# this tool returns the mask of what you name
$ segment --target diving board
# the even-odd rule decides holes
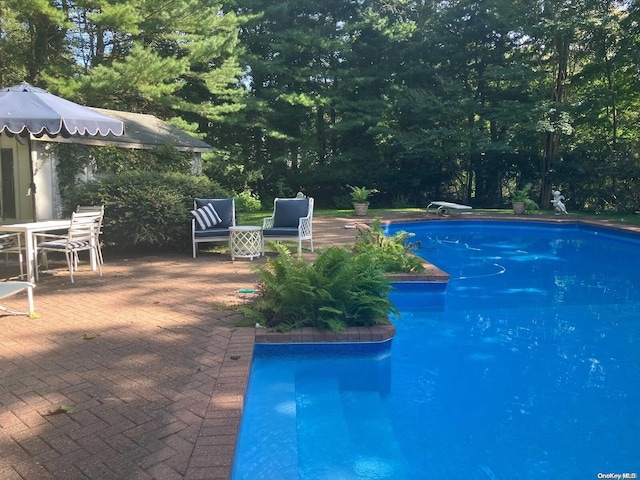
[[[25,290],[27,291],[27,297],[29,308],[28,312],[17,311],[0,305],[0,314],[2,312],[13,315],[22,315],[33,316],[35,315],[32,289],[35,285],[29,282],[17,281],[8,281],[6,282],[0,282],[0,299],[5,298]]]
[[[428,214],[431,207],[436,207],[436,214],[439,215],[450,214],[455,212],[455,214],[459,214],[463,211],[473,210],[471,206],[464,205],[451,202],[441,201],[430,202],[426,209]]]

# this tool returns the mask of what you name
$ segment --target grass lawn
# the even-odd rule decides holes
[[[371,220],[376,217],[383,217],[387,214],[397,213],[406,214],[414,213],[418,216],[425,214],[425,209],[417,208],[400,208],[398,209],[370,209],[367,217],[357,217],[353,209],[314,209],[314,216],[319,217],[335,217],[361,219]],[[620,214],[600,214],[589,212],[570,212],[569,217],[580,219],[584,219],[617,222],[630,225],[640,225],[640,216],[638,213]],[[270,210],[268,211],[246,213],[238,213],[238,218],[237,220],[239,225],[262,225],[262,220],[272,215],[274,211]],[[513,215],[512,209],[474,209],[475,212],[497,214]],[[550,214],[553,212],[540,210],[526,214],[533,216],[546,214]]]

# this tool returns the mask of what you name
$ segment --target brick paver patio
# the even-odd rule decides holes
[[[0,480],[64,479],[137,479],[226,479],[229,475],[256,330],[234,326],[241,315],[232,309],[248,297],[237,290],[256,286],[251,264],[262,260],[231,260],[227,253],[201,253],[195,261],[187,253],[114,259],[107,256],[102,278],[83,262],[75,284],[71,284],[63,262],[53,262],[53,270],[42,275],[34,291],[37,319],[15,316],[0,316]],[[343,228],[353,219],[318,219],[314,221],[316,246],[352,242],[356,230]],[[3,300],[4,305],[18,309],[26,309],[26,293]],[[8,277],[7,265],[0,262],[1,278]]]

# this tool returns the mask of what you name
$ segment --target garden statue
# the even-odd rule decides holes
[[[557,190],[552,191],[553,198],[551,201],[552,204],[557,215],[558,214],[563,213],[568,214],[565,204],[562,201],[566,199],[561,193],[561,192]]]

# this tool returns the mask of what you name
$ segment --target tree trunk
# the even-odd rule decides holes
[[[568,70],[570,40],[564,32],[557,30],[553,33],[553,60],[555,63],[552,67],[555,73],[553,88],[551,92],[551,102],[561,104],[565,99],[565,88]],[[541,185],[539,202],[542,208],[548,209],[550,204],[546,200],[551,199],[552,183],[552,177],[554,162],[558,155],[560,147],[560,133],[554,130],[546,133],[544,148],[544,152],[541,164]],[[549,2],[545,4],[546,14],[552,20],[554,16]]]

